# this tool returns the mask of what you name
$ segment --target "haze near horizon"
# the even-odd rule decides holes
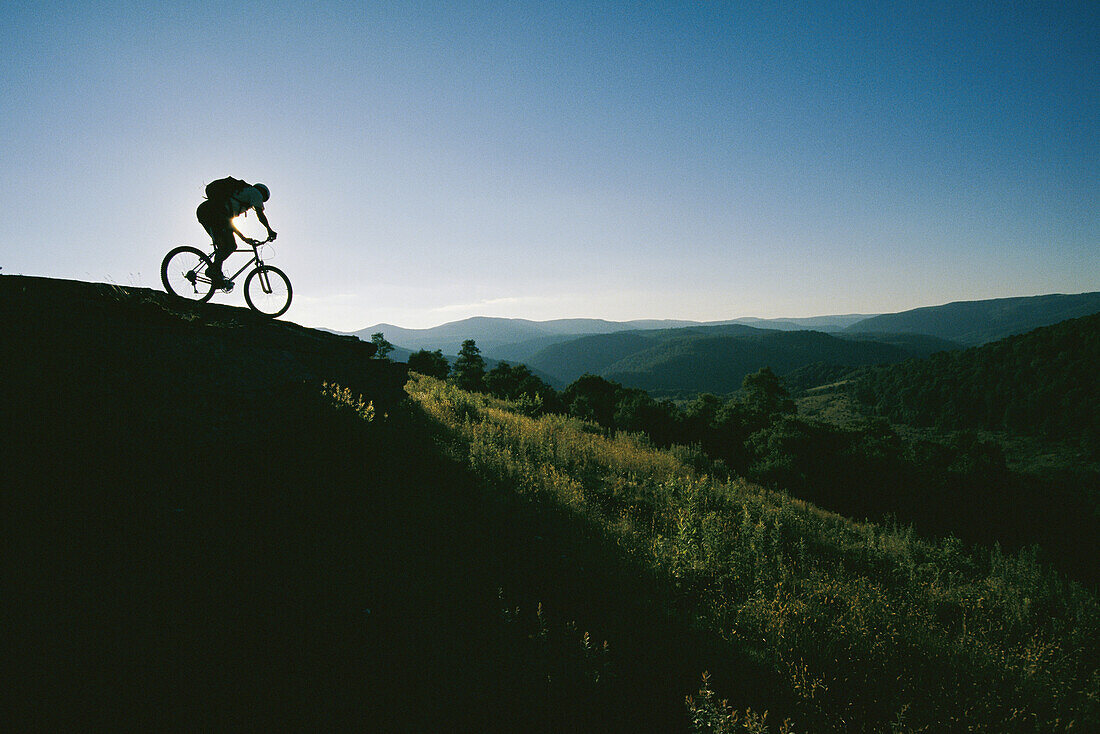
[[[777,4],[755,9],[732,3],[300,3],[275,1],[247,9],[211,3],[10,3],[0,10],[0,140],[0,271],[159,288],[159,260],[171,246],[206,242],[194,213],[206,182],[227,174],[270,185],[267,213],[279,236],[271,262],[291,275],[296,297],[286,319],[348,332],[381,321],[418,329],[470,317],[720,320],[892,312],[953,301],[1100,290],[1100,83],[1100,7],[1093,3],[887,6],[857,3]]]

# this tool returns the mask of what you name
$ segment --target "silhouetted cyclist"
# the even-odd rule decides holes
[[[263,204],[271,196],[267,186],[261,183],[250,184],[233,178],[224,178],[211,183],[205,188],[208,198],[200,204],[196,212],[198,220],[210,236],[215,249],[214,259],[206,274],[211,278],[217,288],[228,288],[233,285],[223,277],[222,264],[237,248],[234,234],[250,245],[261,244],[241,233],[232,219],[251,210],[255,211],[258,219],[268,231],[268,241],[276,239],[276,232],[272,230],[265,215]]]

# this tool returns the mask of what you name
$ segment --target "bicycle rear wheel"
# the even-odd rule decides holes
[[[161,274],[162,282],[167,292],[182,299],[198,302],[207,302],[214,293],[214,284],[206,274],[206,268],[210,266],[211,262],[207,255],[197,248],[189,246],[181,246],[170,251],[162,261]]]
[[[289,308],[292,297],[292,288],[288,277],[280,270],[272,266],[265,265],[257,268],[250,272],[245,281],[244,288],[244,297],[249,307],[257,313],[273,318],[280,316]]]

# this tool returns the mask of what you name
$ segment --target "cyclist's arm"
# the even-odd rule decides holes
[[[247,243],[251,243],[250,238],[245,235],[240,231],[235,222],[231,218],[230,224],[232,231],[240,238]]]
[[[261,224],[263,224],[267,230],[268,234],[268,239],[271,240],[275,239],[276,233],[270,226],[263,209],[261,208],[255,209],[257,217]]]

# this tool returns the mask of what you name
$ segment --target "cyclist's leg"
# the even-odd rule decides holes
[[[227,224],[223,232],[216,232],[212,237],[215,249],[215,253],[212,259],[212,268],[214,272],[210,274],[221,280],[225,280],[222,269],[222,264],[236,249],[236,244],[231,230]]]
[[[215,251],[212,261],[212,265],[207,274],[217,281],[224,280],[222,264],[236,249],[236,243],[228,215],[209,201],[204,201],[197,210],[197,218],[211,238]]]

